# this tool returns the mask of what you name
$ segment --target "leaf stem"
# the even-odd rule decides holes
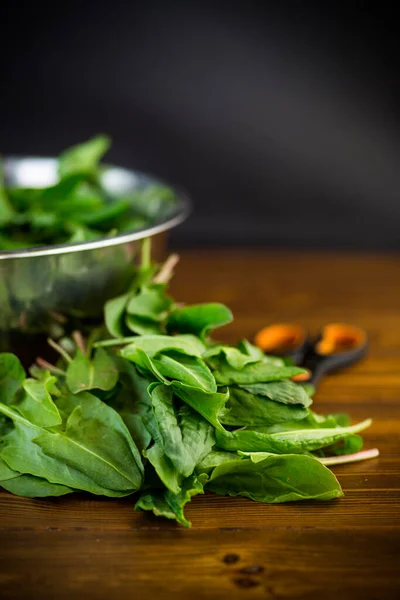
[[[142,240],[141,253],[141,268],[144,270],[149,269],[151,266],[151,242],[150,238],[146,238]]]
[[[54,320],[61,324],[65,324],[67,322],[67,318],[63,315],[55,311],[51,311],[48,313],[52,316]]]
[[[84,339],[81,332],[77,330],[73,331],[71,336],[77,347],[81,350],[82,354],[86,356],[87,352],[87,350]]]
[[[326,466],[330,466],[340,464],[344,464],[353,462],[357,462],[370,459],[375,458],[379,456],[379,451],[376,447],[375,449],[365,450],[360,452],[347,455],[335,456],[323,458],[318,458],[318,460]]]
[[[160,270],[153,279],[153,283],[168,283],[173,275],[173,271],[178,262],[180,258],[178,254],[171,254],[167,259],[162,266]]]
[[[48,344],[62,356],[67,363],[70,363],[72,360],[71,356],[56,342],[50,338],[47,339]]]
[[[60,375],[65,376],[66,372],[52,364],[40,357],[36,357],[36,362],[38,366],[47,370],[57,375]]]

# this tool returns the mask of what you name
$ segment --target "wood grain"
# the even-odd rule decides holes
[[[221,330],[219,338],[232,342],[242,337],[251,337],[261,326],[274,321],[297,321],[316,333],[322,324],[332,321],[352,322],[369,330],[370,355],[357,365],[323,380],[313,407],[319,412],[349,411],[355,421],[371,416],[375,422],[365,435],[366,447],[380,447],[381,457],[364,463],[335,467],[346,497],[335,502],[262,505],[242,498],[232,499],[208,494],[195,498],[186,511],[194,529],[186,530],[146,514],[133,512],[132,499],[108,500],[83,494],[52,500],[28,500],[0,492],[0,597],[5,598],[210,598],[323,599],[393,599],[400,595],[400,256],[253,252],[184,252],[173,285],[173,294],[185,302],[220,301],[230,305],[235,315],[235,323]]]

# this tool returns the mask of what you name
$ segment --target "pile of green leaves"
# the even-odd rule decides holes
[[[340,484],[324,463],[343,462],[343,455],[357,455],[362,446],[361,431],[370,425],[370,420],[351,426],[346,415],[319,416],[311,410],[311,389],[291,380],[304,370],[288,364],[283,359],[266,355],[244,339],[236,347],[218,343],[210,338],[211,331],[233,319],[228,307],[215,303],[179,307],[166,293],[166,278],[147,266],[140,271],[126,294],[108,302],[105,308],[105,328],[93,331],[86,341],[80,333],[50,343],[61,354],[56,366],[40,358],[28,377],[15,355],[0,354],[0,486],[16,494],[31,497],[65,495],[79,490],[112,497],[137,493],[135,509],[149,511],[190,526],[184,515],[185,504],[194,496],[207,490],[224,495],[241,495],[257,501],[272,503],[310,499],[329,500],[343,495]]]
[[[110,145],[110,139],[103,135],[99,135],[82,144],[75,146],[62,153],[58,159],[58,182],[50,187],[42,188],[23,188],[6,186],[4,179],[4,169],[0,160],[0,250],[9,250],[53,244],[78,243],[145,227],[169,213],[176,202],[175,194],[170,188],[160,185],[149,185],[143,186],[122,197],[113,197],[102,184],[103,167],[99,164]]]

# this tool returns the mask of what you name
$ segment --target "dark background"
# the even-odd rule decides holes
[[[384,3],[369,3],[245,2],[124,2],[92,2],[44,3],[13,3],[2,8],[2,88],[0,100],[0,148],[3,153],[56,154],[65,147],[101,131],[112,135],[114,142],[109,161],[154,173],[187,188],[195,201],[195,213],[174,235],[175,245],[256,244],[269,246],[400,249],[400,100],[397,59],[399,28],[395,10]]]

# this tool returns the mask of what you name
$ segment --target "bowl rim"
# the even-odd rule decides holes
[[[166,185],[172,189],[175,193],[177,198],[177,204],[169,216],[162,220],[156,221],[149,227],[145,227],[117,234],[111,237],[101,237],[90,241],[67,244],[58,244],[28,248],[23,248],[14,250],[0,251],[0,261],[19,258],[25,258],[58,255],[97,249],[115,246],[137,241],[153,236],[171,229],[185,221],[192,209],[192,203],[186,191],[179,186],[171,185],[164,180],[148,173],[111,164],[104,164],[106,168],[117,169],[148,180]],[[55,157],[38,156],[30,155],[13,155],[4,157],[4,161],[33,160],[37,160],[54,161]]]

